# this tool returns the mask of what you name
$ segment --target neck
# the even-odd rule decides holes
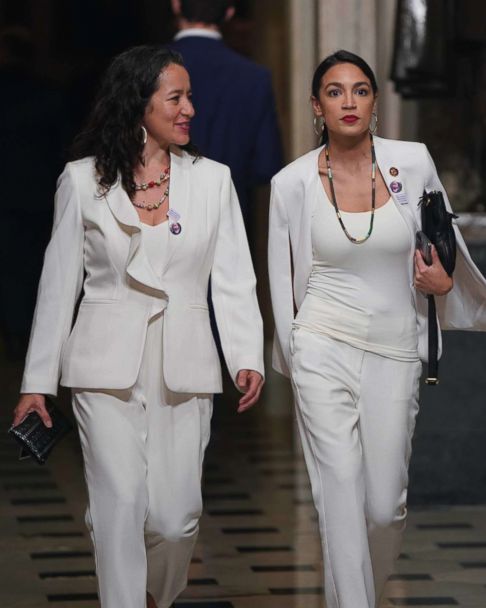
[[[369,132],[365,132],[365,133],[355,137],[345,137],[332,134],[329,134],[328,148],[334,162],[358,163],[365,158],[369,158],[371,149]]]
[[[150,172],[150,170],[154,168],[158,171],[162,167],[167,167],[170,163],[170,153],[168,145],[161,147],[155,142],[148,141],[145,146],[143,155],[144,163],[143,165],[138,165],[138,171],[145,172]]]
[[[183,18],[180,18],[179,23],[179,30],[188,30],[197,28],[198,29],[202,29],[213,32],[220,32],[220,28],[215,24],[210,24],[202,22],[191,22]]]

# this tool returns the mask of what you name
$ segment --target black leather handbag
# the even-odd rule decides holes
[[[417,248],[421,251],[423,259],[429,266],[432,262],[430,252],[430,243],[435,245],[439,259],[448,275],[452,276],[455,268],[456,258],[456,239],[452,222],[456,215],[447,211],[442,192],[438,191],[424,192],[423,196],[420,201],[422,230],[417,232],[416,239]],[[427,295],[428,303],[428,370],[426,384],[438,385],[438,331],[435,298],[432,294]]]
[[[18,425],[10,428],[8,432],[21,446],[20,459],[31,457],[35,459],[39,464],[44,464],[55,445],[71,430],[73,426],[71,422],[52,401],[46,399],[46,408],[52,420],[52,428],[46,427],[39,416],[36,412],[32,412]]]

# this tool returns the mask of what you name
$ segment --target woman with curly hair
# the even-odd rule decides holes
[[[263,383],[262,324],[255,293],[255,280],[239,206],[228,168],[197,155],[190,143],[190,121],[194,114],[188,75],[178,54],[160,47],[142,46],[118,55],[109,68],[85,130],[75,140],[73,162],[68,163],[58,182],[52,238],[46,252],[19,403],[16,408],[14,424],[18,424],[29,412],[36,411],[48,427],[52,424],[45,406],[45,395],[56,395],[58,382],[71,388],[73,405],[81,439],[89,500],[86,520],[94,543],[100,600],[103,608],[168,608],[185,586],[202,507],[200,480],[204,452],[209,439],[213,392],[222,392],[221,369],[210,326],[207,298],[209,278],[215,315],[229,372],[243,394],[237,411],[242,412],[256,403]],[[82,292],[76,320],[71,330],[74,310]]]

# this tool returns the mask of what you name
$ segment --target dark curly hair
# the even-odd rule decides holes
[[[318,98],[322,79],[325,73],[331,68],[338,64],[349,63],[354,65],[360,69],[365,75],[369,79],[374,95],[378,94],[378,85],[373,71],[367,62],[359,56],[346,50],[339,50],[328,56],[319,64],[314,73],[312,81],[312,93],[313,97]],[[320,146],[328,142],[328,135],[327,128],[324,124]]]
[[[75,139],[71,149],[71,159],[75,160],[88,156],[94,156],[96,170],[99,176],[100,194],[106,194],[115,183],[120,175],[123,187],[130,196],[134,195],[133,171],[138,163],[143,163],[143,145],[141,125],[148,102],[158,88],[160,72],[172,64],[183,65],[183,60],[179,53],[160,46],[143,45],[131,48],[115,57],[105,74],[93,107],[85,126]],[[196,148],[190,143],[181,147],[194,156],[198,156]]]

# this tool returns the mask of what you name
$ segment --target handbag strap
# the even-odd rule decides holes
[[[426,384],[435,385],[439,384],[438,373],[438,329],[437,320],[435,299],[433,295],[427,295],[428,303],[428,370],[426,380],[425,379]]]

